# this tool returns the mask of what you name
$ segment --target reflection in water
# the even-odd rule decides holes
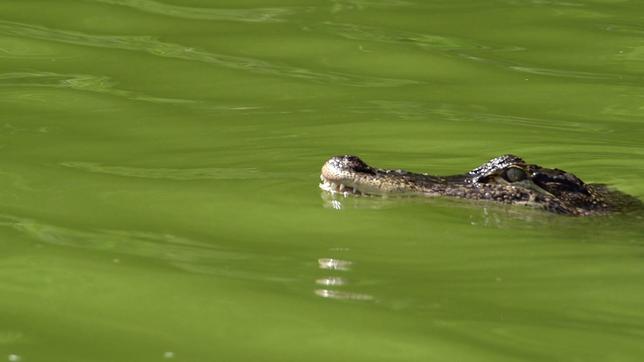
[[[338,270],[345,271],[349,270],[352,263],[350,261],[328,258],[317,259],[320,269]]]
[[[167,359],[171,359],[175,357],[175,353],[171,351],[166,351],[165,353],[164,351],[163,357]]]
[[[315,289],[313,293],[323,298],[343,300],[348,300],[369,301],[374,299],[372,295],[325,288],[323,289]],[[352,261],[330,258],[321,258],[317,260],[320,269],[345,272],[349,271],[352,264]],[[348,284],[348,280],[343,277],[335,276],[327,276],[316,280],[316,284],[325,286],[326,287],[339,287]]]
[[[413,80],[363,76],[336,72],[318,72],[304,68],[285,65],[248,57],[243,57],[214,53],[197,49],[179,44],[162,42],[151,36],[129,36],[96,35],[73,31],[54,29],[34,25],[5,21],[0,21],[0,34],[86,46],[115,49],[121,49],[144,52],[159,57],[200,62],[242,71],[273,76],[280,76],[321,83],[329,83],[360,87],[396,87],[421,83]]]
[[[368,301],[373,300],[373,296],[366,294],[362,294],[350,292],[346,292],[326,289],[315,289],[315,294],[321,297],[325,298],[345,300],[355,300]]]
[[[438,217],[442,218],[448,215],[453,215],[448,222],[457,224],[464,223],[476,227],[491,227],[501,229],[550,227],[557,225],[569,228],[583,228],[579,231],[585,231],[585,227],[591,225],[595,226],[604,225],[603,230],[610,232],[617,232],[623,237],[625,233],[624,225],[639,229],[644,219],[644,209],[637,207],[632,210],[611,215],[604,215],[600,217],[580,218],[560,215],[521,205],[500,204],[483,200],[471,200],[448,197],[400,196],[381,197],[377,196],[356,195],[344,196],[327,192],[322,192],[323,207],[337,210],[352,209],[368,209],[383,210],[398,206],[404,206],[427,205],[427,210],[422,217]],[[334,259],[321,259],[321,265],[333,265],[340,262]],[[454,210],[449,214],[443,213],[445,209]]]
[[[345,285],[346,283],[345,279],[341,277],[327,277],[325,278],[321,278],[316,280],[316,284],[328,286],[338,286]]]
[[[326,208],[334,209],[339,211],[345,208],[366,209],[381,209],[395,205],[395,200],[400,198],[398,197],[392,198],[367,195],[353,195],[345,196],[339,193],[332,193],[324,191],[321,191],[320,196],[323,202],[323,206]]]

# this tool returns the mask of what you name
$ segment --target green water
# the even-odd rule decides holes
[[[376,166],[446,174],[466,171],[495,156],[513,152],[531,162],[572,171],[586,181],[607,183],[642,199],[644,190],[644,6],[638,1],[472,1],[368,0],[300,1],[112,0],[38,1],[3,0],[0,9],[0,361],[561,361],[643,361],[644,353],[644,220],[636,215],[588,218],[561,217],[523,209],[440,200],[353,198],[332,201],[317,186],[320,166],[330,155],[354,153]]]

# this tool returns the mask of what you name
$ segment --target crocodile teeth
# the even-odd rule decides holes
[[[355,189],[349,186],[340,183],[336,183],[328,180],[323,177],[321,177],[322,182],[318,186],[323,190],[329,192],[333,194],[338,193],[345,195],[343,196],[354,195],[361,195],[362,193]]]

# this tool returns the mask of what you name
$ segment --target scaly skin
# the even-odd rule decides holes
[[[413,195],[454,197],[463,199],[492,201],[500,203],[525,205],[560,214],[579,216],[597,215],[629,210],[642,205],[638,199],[620,192],[608,189],[604,184],[587,184],[572,174],[562,170],[545,168],[534,164],[528,164],[519,157],[512,155],[506,155],[495,158],[465,174],[446,176],[437,176],[400,170],[377,169],[368,165],[356,156],[346,155],[331,157],[322,167],[320,188],[331,193],[381,195]]]

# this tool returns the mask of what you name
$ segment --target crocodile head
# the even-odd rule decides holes
[[[320,188],[331,193],[340,193],[346,196],[352,194],[385,195],[414,195],[454,197],[473,200],[488,200],[500,203],[526,205],[561,214],[578,215],[591,215],[623,210],[640,202],[635,198],[598,184],[587,184],[573,174],[556,168],[547,168],[534,164],[529,164],[519,157],[512,155],[506,155],[495,158],[464,174],[445,176],[436,176],[423,173],[415,173],[399,169],[392,170],[371,167],[355,155],[333,156],[322,167]]]

